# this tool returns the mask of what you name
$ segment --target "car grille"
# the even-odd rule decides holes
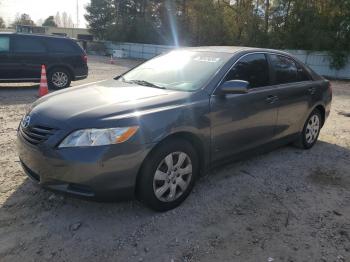
[[[37,145],[45,141],[52,135],[55,133],[56,129],[47,127],[39,126],[33,126],[25,128],[22,128],[22,126],[19,127],[19,132],[22,137],[28,142],[31,144],[36,145]]]

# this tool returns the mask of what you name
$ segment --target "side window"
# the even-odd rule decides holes
[[[7,36],[0,36],[0,52],[9,52],[10,46],[10,38]]]
[[[250,82],[250,87],[252,88],[268,86],[269,84],[269,69],[267,60],[265,54],[251,54],[241,58],[231,70],[226,77],[224,81],[235,80],[242,80]]]
[[[270,55],[272,63],[275,73],[276,80],[276,84],[280,84],[296,82],[300,81],[299,78],[298,73],[298,69],[294,61],[291,59],[287,57],[278,55]]]
[[[298,81],[310,81],[311,79],[311,78],[305,69],[298,65]]]
[[[76,53],[78,48],[79,47],[75,46],[75,43],[70,40],[65,39],[53,38],[51,39],[47,39],[48,45],[50,52],[59,53]]]
[[[18,37],[14,38],[13,47],[14,52],[19,53],[42,53],[46,52],[46,48],[39,38],[33,37],[26,37],[20,36],[22,37]]]

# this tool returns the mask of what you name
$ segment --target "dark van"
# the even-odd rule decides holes
[[[85,51],[81,48],[77,42],[69,38],[56,36],[10,33],[0,33],[0,82],[39,82],[41,74],[41,65],[46,65],[48,83],[50,88],[55,89],[62,89],[70,86],[71,81],[80,80],[86,78],[88,74],[87,57]]]

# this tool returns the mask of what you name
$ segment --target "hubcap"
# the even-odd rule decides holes
[[[52,82],[56,87],[61,88],[65,87],[67,85],[68,81],[68,75],[66,73],[62,72],[54,72],[52,76]]]
[[[165,202],[169,202],[173,201],[177,199],[185,192],[189,185],[191,181],[192,173],[192,163],[190,157],[186,153],[182,152],[173,152],[165,157],[160,163],[154,175],[153,184],[153,189],[156,196],[159,200]]]
[[[320,128],[320,120],[318,116],[319,115],[313,115],[309,120],[309,121],[306,128],[306,135],[305,133],[307,143],[312,144],[317,138]]]

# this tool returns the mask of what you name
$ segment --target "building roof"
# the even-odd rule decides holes
[[[4,32],[0,31],[1,36],[2,35],[6,34],[11,35],[17,35],[32,36],[43,37],[60,38],[67,38],[69,37],[58,35],[51,35],[45,34],[31,33],[27,33],[11,32],[6,32],[6,31]]]

